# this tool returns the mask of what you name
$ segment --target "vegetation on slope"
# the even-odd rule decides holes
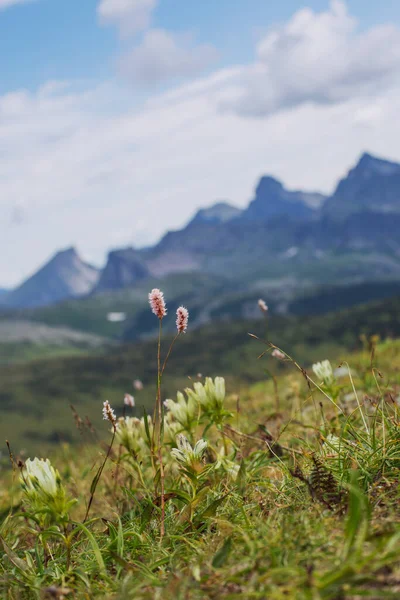
[[[77,450],[66,446],[51,455],[51,462],[60,472],[59,480],[52,466],[38,461],[23,463],[13,456],[14,472],[3,473],[0,536],[3,554],[0,575],[3,596],[13,600],[37,598],[96,598],[149,600],[154,598],[201,599],[230,598],[325,600],[398,597],[400,587],[398,470],[400,465],[398,412],[400,343],[386,342],[371,352],[350,356],[351,377],[346,365],[335,372],[328,363],[317,365],[306,375],[287,358],[283,362],[292,370],[278,379],[278,397],[271,381],[251,385],[238,396],[235,387],[225,392],[222,379],[197,382],[186,394],[167,403],[161,456],[165,467],[165,535],[161,533],[162,495],[158,453],[153,440],[153,421],[129,419],[115,423],[117,436],[110,447],[113,425],[107,422],[97,432],[77,419],[83,433],[92,439]],[[93,445],[95,435],[101,439],[100,448]]]
[[[144,406],[148,409],[154,401],[157,363],[155,354],[156,340],[149,340],[135,344],[115,347],[105,354],[33,361],[23,365],[12,365],[0,368],[0,405],[4,414],[0,424],[0,439],[10,438],[16,449],[37,450],[44,451],[49,445],[63,441],[73,442],[79,439],[71,416],[70,403],[98,426],[100,419],[97,408],[99,400],[110,399],[116,406],[121,405],[125,393],[133,393],[132,386],[133,379],[140,378],[146,387],[136,395],[138,411]],[[164,381],[164,392],[166,396],[174,395],[175,390],[186,386],[189,378],[195,379],[199,372],[212,376],[221,375],[228,378],[230,384],[237,387],[271,377],[265,370],[278,374],[288,368],[267,357],[257,361],[260,348],[248,335],[249,331],[265,338],[267,322],[259,320],[210,325],[186,334],[175,348]],[[362,347],[360,336],[379,334],[382,338],[400,336],[400,298],[318,317],[272,317],[268,324],[268,339],[287,350],[305,367],[321,357],[340,360],[347,351]]]

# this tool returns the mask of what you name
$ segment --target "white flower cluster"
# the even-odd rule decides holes
[[[198,440],[193,448],[186,437],[182,434],[178,434],[176,438],[177,448],[171,449],[171,455],[180,463],[188,467],[195,468],[201,463],[202,463],[204,454],[207,447],[207,443],[204,439]]]
[[[331,364],[329,360],[324,360],[324,361],[316,363],[312,366],[313,371],[320,381],[326,385],[326,386],[330,386],[334,384],[335,380]]]
[[[73,503],[73,501],[67,499],[64,487],[62,485],[60,476],[58,470],[53,467],[48,459],[47,460],[35,458],[33,460],[27,459],[21,475],[20,483],[25,494],[26,499],[34,510],[48,510],[63,518]]]
[[[187,400],[181,392],[178,392],[176,402],[171,399],[164,400],[164,406],[168,409],[169,413],[185,430],[190,432],[198,414],[198,404],[192,396],[188,395]]]
[[[185,390],[189,398],[191,398],[200,404],[201,406],[206,412],[210,412],[214,410],[221,410],[225,399],[225,381],[223,377],[217,377],[213,380],[207,377],[204,385],[200,382],[195,382],[193,386],[193,390],[189,388]]]
[[[145,417],[140,418],[132,417],[122,417],[118,419],[116,426],[116,435],[115,439],[116,443],[122,445],[125,449],[134,454],[143,458],[148,451],[149,442],[146,434]],[[164,419],[164,441],[167,443],[175,443],[175,438],[178,431],[182,429],[179,423],[173,423],[168,419]],[[151,417],[147,415],[147,420],[150,437],[153,435],[153,422]]]

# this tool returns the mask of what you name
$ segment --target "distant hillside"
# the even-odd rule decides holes
[[[135,393],[139,415],[143,405],[149,407],[153,405],[155,393],[156,347],[154,340],[150,340],[113,349],[102,355],[36,361],[22,365],[14,365],[0,368],[0,406],[4,418],[0,422],[0,439],[8,438],[16,451],[23,447],[42,451],[48,444],[77,440],[79,435],[75,428],[69,406],[72,402],[82,416],[87,415],[95,425],[101,425],[101,401],[108,398],[118,411],[122,411],[123,393],[133,393],[132,381],[139,377],[145,384],[143,392]],[[261,360],[256,359],[265,346],[248,336],[248,331],[264,337],[266,329],[265,319],[257,320],[212,324],[182,336],[176,345],[166,372],[163,389],[165,397],[174,397],[177,389],[185,388],[189,377],[193,379],[200,373],[211,376],[222,375],[239,384],[253,382],[268,378],[265,368],[276,372],[292,368],[266,356]],[[329,357],[339,363],[346,351],[361,347],[360,335],[380,334],[383,338],[400,336],[400,297],[318,317],[277,317],[270,319],[268,338],[289,353],[305,367],[314,361]],[[163,340],[163,355],[168,347],[168,337]]]

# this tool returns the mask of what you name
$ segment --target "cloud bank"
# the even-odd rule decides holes
[[[334,2],[328,12],[298,11],[286,25],[267,33],[256,48],[257,62],[264,66],[252,99],[255,66],[236,65],[154,95],[140,105],[133,103],[134,95],[115,82],[84,86],[69,82],[48,82],[34,92],[19,90],[0,96],[0,236],[7,253],[0,254],[0,285],[13,285],[33,271],[58,248],[77,244],[85,259],[101,264],[108,248],[153,243],[167,230],[182,226],[198,208],[225,197],[241,207],[249,201],[258,178],[267,172],[281,178],[291,187],[330,192],[336,180],[365,150],[393,159],[400,159],[399,146],[400,61],[396,61],[400,40],[399,30],[391,26],[375,27],[361,33],[341,2]],[[347,52],[350,60],[342,60]]]

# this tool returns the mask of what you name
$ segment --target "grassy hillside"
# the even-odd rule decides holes
[[[81,415],[88,415],[97,427],[101,420],[98,409],[99,402],[108,398],[120,407],[125,392],[133,393],[132,381],[138,377],[145,383],[145,389],[137,395],[137,407],[151,406],[155,396],[156,364],[155,339],[135,344],[118,346],[101,355],[69,357],[55,357],[50,360],[36,360],[23,365],[11,365],[0,368],[0,401],[3,417],[0,423],[0,439],[10,438],[16,448],[42,449],[61,440],[72,441],[79,437],[71,417],[70,404],[74,404]],[[249,331],[265,338],[267,324],[263,319],[207,326],[188,333],[178,340],[169,362],[164,381],[164,396],[171,396],[200,373],[210,376],[221,375],[238,387],[270,377],[266,372],[279,373],[289,367],[267,356],[260,360],[256,358],[264,349],[263,345],[248,336]],[[331,358],[337,361],[347,352],[361,347],[360,335],[380,334],[382,338],[400,336],[400,298],[317,317],[274,317],[269,320],[268,339],[284,349],[305,366],[321,358]],[[163,342],[164,355],[170,341],[168,337]]]
[[[165,420],[163,446],[152,445],[152,425],[147,434],[143,422],[129,422],[132,430],[116,424],[117,438],[113,440],[111,423],[103,422],[98,429],[99,441],[83,439],[79,448],[56,447],[48,455],[60,477],[47,466],[47,477],[43,478],[43,463],[14,463],[14,471],[0,471],[0,543],[3,555],[0,572],[0,594],[11,600],[46,598],[97,598],[113,600],[150,600],[157,598],[190,600],[243,599],[345,600],[398,598],[400,566],[398,549],[400,526],[398,471],[400,467],[398,401],[400,386],[400,343],[390,341],[377,346],[374,357],[367,351],[347,356],[352,370],[352,382],[347,374],[334,375],[329,369],[307,381],[296,367],[278,377],[278,400],[271,382],[248,383],[240,388],[229,382],[225,395],[220,381],[192,395],[192,404],[170,405]],[[223,340],[210,337],[214,359],[223,349]],[[160,475],[160,453],[165,470],[163,494]],[[32,431],[42,431],[46,424],[32,421]],[[186,340],[186,350],[195,348],[194,341]],[[98,397],[95,410],[100,413],[102,404]],[[173,366],[181,368],[182,354]],[[90,426],[81,428],[90,435]]]
[[[12,311],[6,310],[0,311],[0,323],[12,319],[22,319],[54,327],[64,326],[74,330],[114,339],[129,341],[145,338],[156,333],[157,325],[148,310],[147,297],[148,291],[154,286],[161,287],[166,295],[171,310],[180,304],[190,307],[192,327],[199,327],[209,322],[255,318],[259,316],[257,301],[259,297],[265,298],[272,314],[312,315],[322,314],[377,300],[385,299],[400,294],[400,282],[395,280],[315,286],[309,276],[305,274],[301,286],[288,270],[284,276],[254,279],[239,286],[226,278],[195,273],[185,273],[169,276],[162,280],[147,281],[138,284],[135,288],[104,293],[32,310]],[[109,312],[121,312],[126,314],[126,320],[121,322],[111,322],[106,319]],[[172,319],[166,325],[166,329],[172,332],[175,324]],[[343,281],[339,276],[329,281]]]

